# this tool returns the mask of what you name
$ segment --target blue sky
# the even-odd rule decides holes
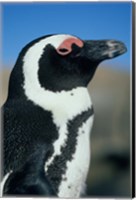
[[[61,2],[50,3],[44,2],[46,3],[3,3],[2,6],[2,53],[3,63],[6,67],[10,64],[14,64],[21,49],[29,42],[34,39],[43,35],[55,33],[66,33],[75,35],[83,39],[114,39],[123,41],[126,45],[128,49],[127,53],[119,57],[105,62],[105,64],[110,64],[113,66],[117,66],[118,63],[121,69],[129,70],[130,65],[131,33],[131,2],[119,3],[120,2],[112,3],[97,3],[91,2],[87,3]]]

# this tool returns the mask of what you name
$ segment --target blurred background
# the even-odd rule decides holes
[[[32,40],[43,35],[55,33],[66,33],[75,35],[84,39],[113,39],[120,40],[126,44],[128,51],[127,53],[119,57],[103,62],[99,67],[93,79],[88,87],[94,106],[95,114],[94,124],[90,139],[91,141],[91,162],[87,182],[87,197],[129,197],[131,192],[130,187],[130,100],[131,92],[130,88],[131,72],[131,18],[132,6],[131,2],[93,3],[78,3],[63,2],[59,3],[2,3],[2,66],[0,70],[1,77],[0,82],[1,88],[0,105],[3,105],[6,99],[8,87],[9,76],[19,53],[23,46]]]

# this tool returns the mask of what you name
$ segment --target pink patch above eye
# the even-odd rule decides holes
[[[83,41],[79,40],[81,39],[70,37],[72,38],[69,38],[63,41],[57,49],[58,54],[63,55],[61,56],[65,55],[64,56],[68,54],[72,51],[72,45],[74,44],[80,47],[83,47]]]

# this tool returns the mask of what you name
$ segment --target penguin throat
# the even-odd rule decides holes
[[[64,124],[75,116],[83,111],[87,110],[92,105],[91,101],[87,88],[82,87],[78,87],[69,91],[53,92],[52,92],[41,87],[35,89],[35,87],[28,86],[28,84],[25,84],[24,87],[25,94],[28,100],[30,100],[35,104],[39,106],[45,110],[48,111],[52,112],[53,119],[58,128],[59,127],[63,124]]]

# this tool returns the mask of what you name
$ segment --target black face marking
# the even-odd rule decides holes
[[[96,68],[98,64],[97,62],[93,63],[89,62],[91,61],[85,58],[75,57],[74,57],[70,54],[64,57],[57,54],[56,50],[51,45],[47,45],[39,61],[39,67],[38,76],[41,87],[50,90],[54,92],[59,92],[63,90],[68,91],[78,87],[86,87],[89,82],[93,76],[95,72]]]
[[[54,160],[48,168],[47,173],[48,177],[50,181],[53,185],[54,186],[56,191],[58,191],[58,187],[62,179],[62,175],[65,174],[66,170],[66,165],[67,161],[71,161],[75,152],[76,148],[78,134],[78,130],[82,125],[83,123],[87,121],[88,118],[92,115],[93,115],[93,108],[89,109],[87,110],[89,111],[85,111],[80,114],[72,120],[68,122],[68,136],[66,141],[66,145],[62,147],[61,148],[61,155],[59,155],[55,156]]]
[[[97,67],[103,60],[112,58],[117,56],[120,55],[126,51],[126,47],[123,43],[116,41],[106,40],[90,41],[84,41],[84,43],[83,47],[79,48],[78,46],[73,44],[71,53],[67,54],[66,56],[62,56],[57,53],[55,48],[50,44],[46,46],[42,55],[39,61],[39,72],[38,70],[39,81],[42,87],[55,92],[65,90],[70,90],[77,87],[86,87],[93,77]],[[66,49],[59,49],[63,52],[66,52]]]

